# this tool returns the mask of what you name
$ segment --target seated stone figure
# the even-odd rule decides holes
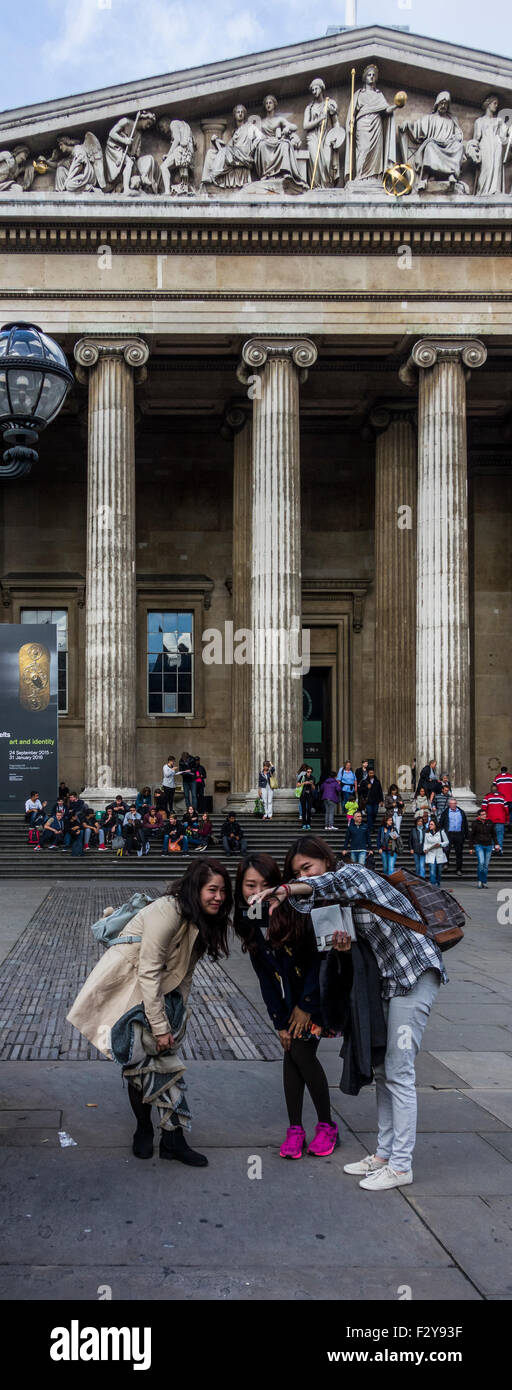
[[[297,151],[300,146],[300,138],[297,133],[297,126],[278,113],[278,103],[276,97],[270,94],[264,98],[264,117],[261,123],[261,139],[255,144],[254,157],[257,179],[270,178],[278,178],[296,190],[302,192],[308,188],[302,176],[297,160]]]
[[[212,144],[216,152],[214,158],[209,161],[208,168],[203,168],[202,183],[211,183],[218,187],[227,188],[241,188],[252,179],[255,168],[255,152],[257,144],[262,138],[258,117],[254,116],[249,117],[245,105],[239,104],[234,108],[233,115],[235,128],[229,141],[225,143],[217,136],[213,137]]]
[[[416,186],[418,191],[422,191],[427,185],[429,177],[445,183],[450,190],[458,185],[461,191],[469,191],[460,180],[461,167],[465,152],[463,132],[458,120],[450,111],[451,97],[449,91],[442,91],[436,98],[432,112],[413,121],[402,123],[399,128],[405,162],[410,163],[419,175],[419,181]]]

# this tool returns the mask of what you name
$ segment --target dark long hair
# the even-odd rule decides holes
[[[241,916],[246,904],[243,894],[243,880],[248,869],[252,868],[262,876],[267,887],[275,887],[282,883],[282,875],[277,862],[271,855],[262,852],[258,853],[247,854],[241,859],[236,876],[234,895],[234,929],[242,944],[242,951],[251,954],[255,951],[257,944],[257,932],[258,918],[251,922]]]
[[[269,945],[275,947],[291,944],[297,945],[303,942],[310,929],[310,919],[309,914],[300,913],[287,901],[282,907],[272,913],[268,934]],[[326,869],[335,869],[336,860],[330,846],[316,835],[302,835],[293,842],[286,855],[283,872],[283,882],[291,882],[296,876],[292,868],[295,855],[300,852],[307,853],[326,860]]]
[[[191,922],[198,928],[199,934],[197,946],[201,955],[206,952],[210,959],[217,961],[221,955],[228,957],[228,929],[233,900],[232,884],[226,869],[219,861],[213,858],[204,857],[191,865],[180,879],[168,885],[165,895],[175,897],[183,917]],[[200,891],[214,874],[220,876],[224,883],[226,895],[224,902],[219,912],[213,916],[204,912],[200,899]]]

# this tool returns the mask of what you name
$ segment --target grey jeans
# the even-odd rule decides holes
[[[336,806],[335,802],[324,798],[325,820],[325,827],[329,828],[334,826],[334,821]]]
[[[410,991],[404,996],[395,995],[391,1000],[382,1002],[387,1023],[387,1046],[384,1062],[374,1068],[377,1098],[378,1136],[376,1155],[390,1164],[394,1171],[401,1172],[411,1171],[412,1155],[416,1139],[417,1105],[415,1070],[415,1057],[420,1048],[424,1030],[440,985],[439,973],[432,969],[424,972]]]

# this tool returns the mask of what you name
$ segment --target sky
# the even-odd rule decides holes
[[[345,0],[328,0],[320,7],[309,0],[250,0],[25,0],[19,5],[10,4],[2,35],[3,62],[1,104],[3,110],[255,52],[323,36],[330,25],[345,23]],[[358,0],[357,24],[407,25],[413,33],[454,42],[482,51],[512,57],[512,6],[509,0],[396,0]]]

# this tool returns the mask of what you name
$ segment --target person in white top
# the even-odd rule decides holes
[[[35,812],[42,810],[42,803],[38,796],[37,791],[32,791],[30,796],[25,803],[25,823],[31,822],[33,816]]]
[[[425,834],[423,850],[425,855],[425,862],[429,867],[430,884],[440,885],[441,881],[442,866],[448,861],[445,849],[449,844],[448,836],[444,830],[439,828],[435,819],[431,817]]]
[[[168,755],[167,761],[163,764],[162,784],[166,800],[166,809],[168,815],[172,814],[173,808],[175,789],[176,763],[175,759],[172,755]]]

